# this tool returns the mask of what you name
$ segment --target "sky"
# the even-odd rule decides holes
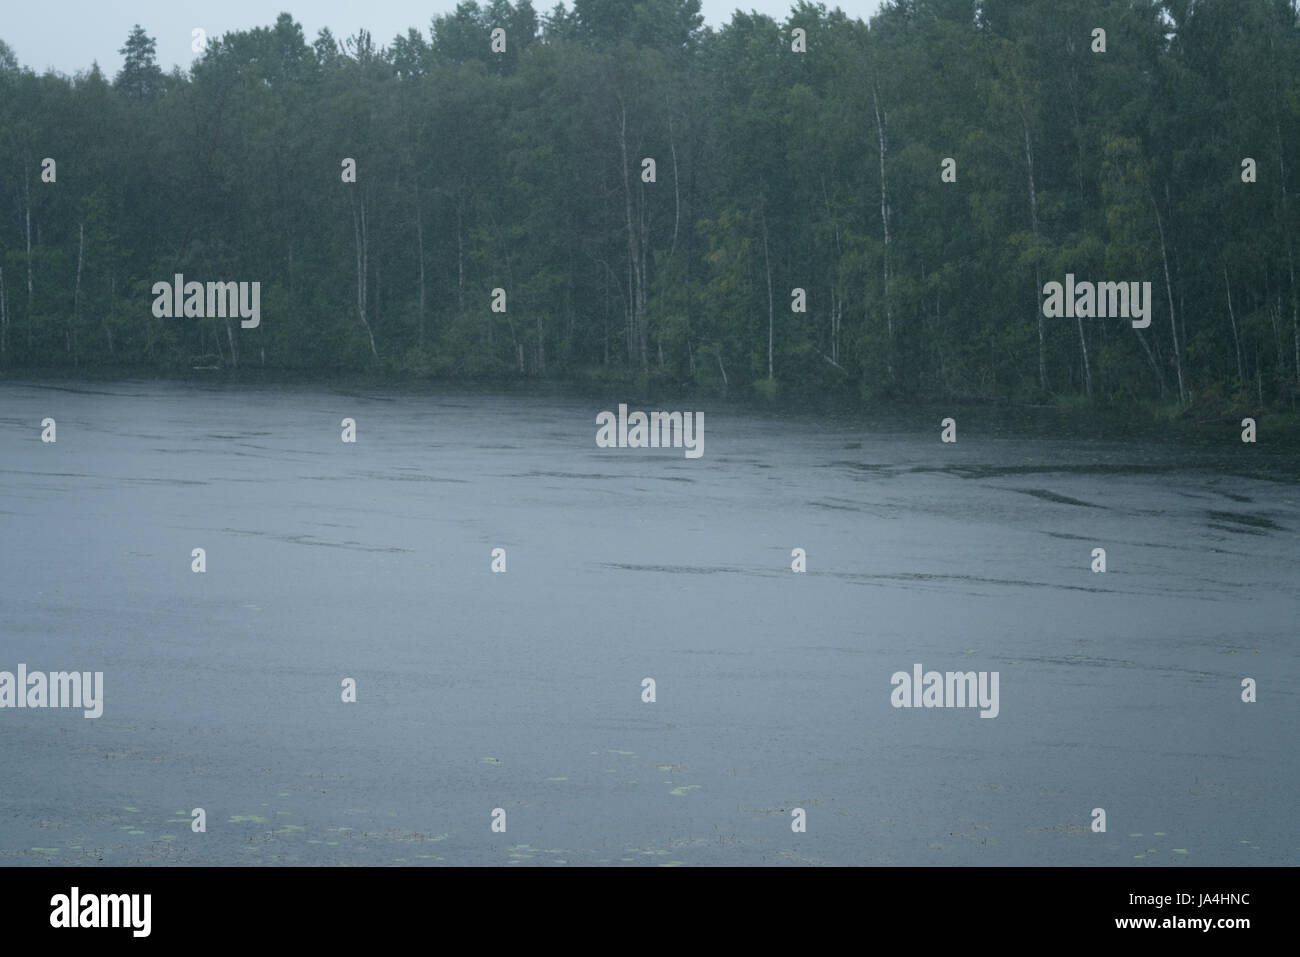
[[[432,17],[455,9],[456,0],[374,0],[361,4],[348,0],[130,0],[120,3],[101,0],[70,0],[60,3],[1,0],[0,36],[14,51],[20,63],[40,73],[48,69],[71,75],[97,62],[110,79],[122,66],[119,51],[134,23],[140,23],[157,42],[157,61],[166,73],[176,64],[186,70],[197,56],[191,49],[193,29],[202,27],[209,36],[273,24],[280,12],[288,11],[303,27],[308,43],[326,25],[339,40],[365,27],[378,43],[386,44],[395,36],[414,26],[426,35]],[[754,10],[784,21],[795,0],[701,0],[705,23],[717,29],[729,20],[734,9]],[[866,19],[879,7],[881,0],[822,0],[829,10],[837,6],[851,16]],[[556,0],[532,0],[538,13],[552,9]]]

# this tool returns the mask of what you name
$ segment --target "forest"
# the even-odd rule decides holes
[[[1293,0],[888,0],[869,21],[800,1],[783,21],[738,11],[720,28],[705,27],[697,0],[578,0],[539,12],[527,0],[470,2],[386,42],[367,33],[308,36],[288,12],[268,26],[211,38],[187,70],[162,71],[144,25],[124,38],[122,70],[110,78],[95,63],[73,76],[33,73],[0,36],[0,376],[65,369],[72,373],[366,375],[386,380],[542,380],[650,386],[761,398],[840,395],[855,402],[932,397],[1073,405],[1159,403],[1172,408],[1294,409],[1300,390],[1300,300],[1295,249],[1300,225],[1300,4]],[[260,283],[260,323],[245,329],[237,316],[157,317],[152,288],[179,275],[202,282]],[[1045,284],[1078,280],[1150,284],[1150,321],[1043,314]]]

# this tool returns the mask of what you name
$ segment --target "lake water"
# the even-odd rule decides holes
[[[705,452],[596,448],[596,414],[622,401],[473,395],[419,395],[125,382],[109,385],[0,384],[0,671],[103,671],[103,716],[55,708],[0,709],[0,864],[792,864],[1294,864],[1300,861],[1297,784],[1300,484],[1291,464],[1228,430],[1222,447],[1021,437],[960,419],[957,444],[941,444],[938,425],[767,417],[703,402]],[[891,675],[923,670],[999,673],[997,717],[970,707],[893,707]],[[339,440],[343,417],[357,420],[357,443]],[[44,417],[57,419],[57,443],[40,442]],[[1242,702],[1242,678],[1258,681],[1256,703]],[[807,573],[791,571],[793,548],[806,549]],[[1091,571],[1093,548],[1106,548],[1106,573]],[[506,549],[506,573],[492,573],[492,549]],[[192,809],[205,809],[206,833],[191,831]],[[807,832],[792,832],[792,809],[805,809]],[[191,549],[202,547],[207,571],[191,572]],[[1091,831],[1093,808],[1106,810],[1106,832]],[[356,703],[341,701],[344,678],[356,680]],[[506,811],[506,833],[491,830],[494,808]],[[642,702],[643,678],[655,679],[656,701]]]

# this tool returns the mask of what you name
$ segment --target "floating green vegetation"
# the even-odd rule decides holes
[[[30,851],[41,853],[58,853],[60,849],[58,848],[51,848],[33,847]]]
[[[680,786],[673,788],[671,792],[672,795],[680,796],[684,795],[686,791],[702,787],[699,785],[686,785],[684,786]]]
[[[1153,832],[1154,836],[1166,836],[1166,832]]]
[[[1189,853],[1187,849],[1182,849],[1176,848],[1172,849],[1174,853],[1183,854],[1187,854]]]
[[[278,792],[277,795],[279,797],[286,797],[290,796],[289,792]]]
[[[658,866],[663,867],[674,867],[683,866],[684,862],[678,861],[671,861],[659,864]]]
[[[300,825],[288,824],[280,828],[273,831],[272,833],[279,834],[285,833],[305,831],[307,827]]]
[[[498,758],[492,757],[483,757],[480,762],[494,765],[498,765],[501,763]]]
[[[635,756],[634,752],[622,750],[612,749],[607,749],[607,753],[611,753],[628,756]]]
[[[546,780],[554,782],[559,782],[568,781],[568,777],[551,777]]]
[[[267,819],[254,815],[237,815],[230,819],[230,823],[267,823]]]
[[[133,813],[140,813],[139,809],[132,807],[125,807],[124,810]]]
[[[176,836],[171,834],[164,834],[160,836],[160,840],[168,841],[172,841],[176,840]]]
[[[139,836],[145,834],[144,830],[133,829],[128,831],[128,834]]]
[[[327,840],[326,845],[331,846],[339,846],[339,842],[337,841],[328,841]]]

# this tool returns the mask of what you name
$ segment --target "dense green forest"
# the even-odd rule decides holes
[[[384,45],[364,31],[340,41],[325,30],[311,41],[288,13],[271,26],[211,39],[188,71],[162,72],[145,28],[126,37],[120,73],[33,74],[0,42],[0,371],[138,369],[199,375],[194,366],[310,373],[617,381],[757,394],[962,398],[1292,408],[1300,391],[1300,300],[1295,249],[1300,227],[1300,7],[1295,0],[891,0],[868,22],[802,2],[783,21],[737,11],[721,29],[704,28],[697,0],[577,0],[540,14],[526,0],[468,3]],[[1045,318],[1042,287],[1069,274],[1088,280],[1151,282],[1152,322],[1142,330],[1122,318]],[[261,325],[245,330],[237,318],[156,318],[152,286],[179,273],[189,280],[260,281]],[[344,158],[355,159],[355,182],[345,182]]]

